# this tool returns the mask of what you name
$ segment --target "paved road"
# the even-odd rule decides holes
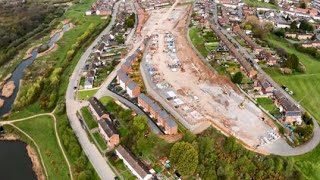
[[[109,25],[103,31],[94,41],[83,54],[74,70],[74,71],[70,78],[68,88],[66,94],[66,103],[67,113],[71,126],[77,137],[81,145],[83,150],[85,153],[101,179],[106,180],[110,180],[114,179],[115,174],[107,163],[94,144],[91,143],[87,136],[87,134],[81,125],[75,113],[81,108],[81,104],[75,100],[76,91],[72,88],[78,86],[79,75],[82,69],[85,65],[86,60],[88,59],[94,46],[96,46],[102,37],[104,35],[108,33],[111,29],[115,22],[118,9],[119,2],[117,2],[114,7],[111,21]]]
[[[305,109],[282,88],[263,70],[261,68],[251,55],[247,52],[247,50],[240,45],[229,33],[228,31],[227,31],[218,24],[217,11],[217,5],[214,1],[214,8],[213,19],[212,21],[220,32],[222,32],[232,43],[237,45],[238,47],[239,52],[243,54],[247,59],[251,60],[256,70],[268,80],[272,85],[276,89],[282,92],[282,93],[286,98],[299,107],[301,111],[305,111]],[[316,120],[313,117],[314,127],[314,134],[312,139],[311,139],[305,144],[295,148],[287,149],[274,149],[273,154],[276,154],[286,156],[298,155],[303,154],[310,151],[316,147],[319,144],[320,140],[320,129],[318,124]]]

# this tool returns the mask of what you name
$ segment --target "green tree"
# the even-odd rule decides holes
[[[299,64],[299,58],[294,54],[289,54],[285,62],[285,67],[292,69],[297,69]]]
[[[237,72],[236,75],[235,73],[231,79],[233,83],[240,84],[241,83],[243,78],[243,74],[241,72]]]
[[[136,128],[134,129],[140,132],[144,132],[146,130],[147,120],[145,116],[136,116],[135,118],[134,116],[133,123],[133,128]]]
[[[306,9],[306,4],[307,3],[303,2],[298,6],[301,8]]]
[[[178,142],[176,143],[175,143],[171,150],[170,155],[170,159],[172,163],[182,175],[187,176],[193,175],[196,169],[197,169],[198,161],[198,153],[196,149],[192,146],[192,144],[185,142]]]

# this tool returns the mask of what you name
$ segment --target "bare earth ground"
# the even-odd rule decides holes
[[[185,103],[175,110],[183,116],[190,125],[202,124],[206,127],[207,122],[211,122],[212,125],[227,135],[232,135],[254,149],[260,142],[260,137],[267,137],[269,132],[275,127],[270,121],[266,122],[262,121],[262,117],[267,119],[260,109],[255,106],[251,101],[245,99],[245,96],[239,93],[237,89],[230,80],[215,74],[205,65],[189,45],[186,36],[187,20],[190,6],[177,6],[170,16],[165,22],[160,25],[157,24],[157,20],[168,10],[167,8],[150,11],[150,17],[142,30],[142,34],[147,35],[149,30],[154,26],[157,27],[155,31],[158,36],[158,48],[153,55],[149,64],[157,69],[158,76],[153,76],[159,81],[156,83],[167,83],[170,85],[169,89],[164,89],[159,92],[161,94],[165,91],[172,90],[177,94],[177,98],[181,99]],[[173,35],[176,47],[177,56],[183,66],[174,72],[167,65],[175,63],[166,51],[168,50],[165,41],[165,36],[167,32]],[[272,152],[272,146],[276,143],[271,143],[260,146],[260,150],[268,149],[268,152]],[[284,144],[285,148],[289,147],[284,140],[280,138],[277,146]],[[239,105],[243,103],[244,107],[242,110]]]
[[[29,145],[28,144],[26,148],[28,153],[28,154],[32,162],[33,167],[32,167],[37,176],[37,179],[40,180],[44,180],[45,178],[44,174],[42,170],[42,166],[41,165],[38,157],[37,154],[33,148]]]

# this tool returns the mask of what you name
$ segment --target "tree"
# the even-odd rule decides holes
[[[301,21],[299,28],[302,30],[307,31],[313,31],[314,30],[314,26],[310,23],[305,20]]]
[[[305,9],[306,9],[306,3],[304,2],[302,2],[299,7]]]
[[[307,112],[305,112],[302,117],[303,121],[308,125],[313,124],[312,118],[310,114]]]
[[[277,5],[277,0],[269,0],[269,3],[275,5]]]
[[[182,175],[187,176],[193,175],[196,169],[197,169],[198,161],[198,153],[196,149],[192,146],[192,144],[185,142],[178,142],[176,143],[175,143],[171,150],[170,155],[170,159],[172,163]]]
[[[299,64],[299,58],[294,54],[289,54],[286,61],[285,62],[285,67],[292,69],[297,69]]]
[[[231,79],[233,83],[240,84],[241,83],[243,78],[243,74],[241,72],[237,72],[236,75],[235,73]]]
[[[138,131],[140,132],[144,132],[146,130],[147,120],[145,116],[136,116],[135,118],[134,116],[133,123],[133,128]]]

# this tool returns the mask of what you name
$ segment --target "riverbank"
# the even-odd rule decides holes
[[[35,150],[31,145],[27,144],[26,148],[27,152],[27,154],[29,157],[32,163],[32,168],[36,175],[38,180],[44,180],[46,179],[42,169],[42,167],[37,154]],[[20,141],[26,143],[28,142],[24,142],[18,135],[11,133],[8,134],[6,134],[0,137],[0,141]]]

